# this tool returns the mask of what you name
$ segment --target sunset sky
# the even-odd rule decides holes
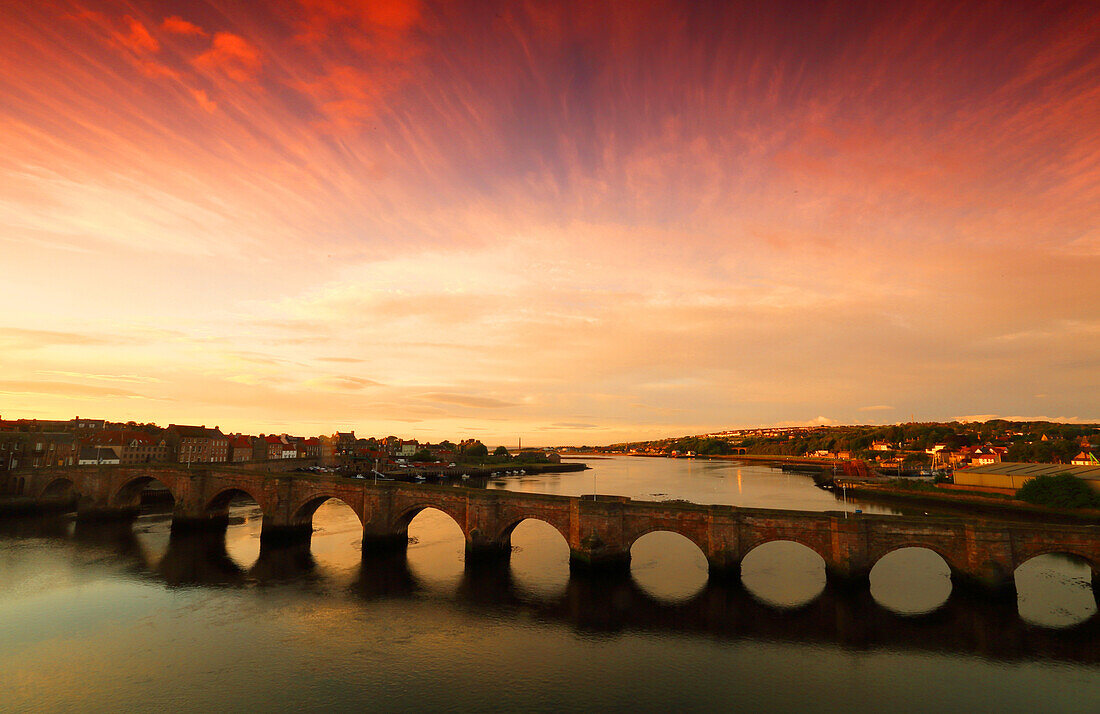
[[[40,2],[0,4],[0,416],[198,423],[248,432],[399,434],[424,439],[479,437],[487,443],[592,444],[763,424],[868,423],[1010,416],[1100,421],[1100,5],[1094,2],[497,2],[344,0]]]

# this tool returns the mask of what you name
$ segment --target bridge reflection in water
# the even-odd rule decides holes
[[[1100,663],[1100,617],[1094,616],[1075,626],[1057,630],[1034,627],[1023,620],[1014,601],[984,597],[956,587],[940,608],[919,616],[901,616],[879,605],[868,589],[852,589],[827,583],[818,597],[799,608],[776,608],[758,600],[736,579],[710,579],[697,594],[684,601],[670,602],[650,595],[627,571],[591,572],[576,569],[568,575],[564,590],[548,595],[518,583],[508,560],[471,560],[463,570],[452,598],[470,614],[496,618],[512,616],[565,623],[582,631],[604,633],[627,631],[677,632],[724,638],[830,645],[859,649],[891,649],[970,654],[999,660],[1048,659],[1092,664]],[[263,544],[254,563],[244,568],[228,554],[225,533],[163,533],[167,541],[152,549],[143,544],[129,523],[86,523],[51,519],[4,523],[0,535],[62,540],[78,548],[104,549],[123,559],[131,575],[175,587],[316,587],[329,593],[336,583],[314,557],[307,542],[282,546]],[[407,551],[398,550],[376,554],[365,553],[348,580],[338,585],[345,594],[362,602],[415,597],[431,587],[410,565]]]

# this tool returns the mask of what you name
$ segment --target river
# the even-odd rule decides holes
[[[441,512],[426,510],[412,522],[406,557],[362,558],[359,521],[349,507],[332,500],[317,510],[311,547],[260,551],[261,514],[256,504],[236,503],[225,535],[171,537],[168,511],[152,508],[131,524],[94,527],[65,518],[0,520],[0,711],[206,710],[547,711],[605,710],[752,711],[1096,711],[1100,700],[1100,627],[1086,565],[1061,556],[1040,556],[1018,568],[1016,601],[986,600],[952,589],[946,564],[927,550],[896,551],[875,565],[869,592],[833,592],[817,555],[794,543],[767,543],[745,557],[741,583],[708,583],[705,558],[692,543],[671,533],[651,533],[634,544],[630,575],[611,578],[570,576],[565,540],[549,525],[527,520],[514,531],[511,568],[466,569],[460,528]],[[596,493],[758,507],[891,513],[893,509],[839,500],[802,475],[733,462],[618,458],[591,460],[591,471],[493,480],[486,487],[572,495]]]

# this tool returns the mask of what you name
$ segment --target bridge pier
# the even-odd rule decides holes
[[[362,552],[366,554],[383,554],[406,553],[408,545],[408,535],[407,531],[395,533],[378,533],[365,531],[362,538]]]
[[[708,557],[708,572],[710,581],[716,583],[741,583],[741,560],[725,555]]]
[[[501,541],[495,541],[485,537],[479,530],[475,529],[466,535],[465,548],[465,562],[467,566],[490,566],[510,562],[511,548],[510,539]]]
[[[279,524],[271,523],[269,518],[265,517],[262,522],[261,533],[261,547],[266,544],[279,547],[284,546],[308,546],[312,538],[313,528],[311,523],[301,524]]]
[[[850,592],[860,590],[869,590],[870,586],[869,576],[870,568],[826,564],[826,570],[827,586],[836,590]]]
[[[99,522],[113,522],[132,521],[139,515],[140,509],[136,507],[112,507],[92,504],[86,505],[78,504],[76,513],[78,521]]]
[[[953,570],[951,574],[952,587],[964,591],[972,592],[986,598],[1003,599],[1015,599],[1017,594],[1013,572],[994,571],[992,570],[975,574]]]
[[[586,573],[604,572],[608,573],[623,572],[629,572],[631,556],[629,550],[621,547],[610,546],[602,542],[596,534],[583,539],[579,547],[570,547],[570,570]]]
[[[218,514],[190,515],[177,512],[172,515],[172,532],[179,532],[179,534],[191,534],[191,532],[223,532],[229,527],[229,514]]]

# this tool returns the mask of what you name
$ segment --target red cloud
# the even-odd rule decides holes
[[[192,88],[188,90],[200,106],[207,112],[212,113],[217,110],[217,104],[210,99],[204,90]]]
[[[200,27],[177,16],[172,16],[165,19],[162,26],[165,31],[182,35],[193,35],[205,37],[209,34]]]
[[[370,33],[389,32],[404,33],[421,21],[421,0],[298,0],[305,13],[305,18],[301,23],[300,39],[308,43],[322,42],[328,37],[333,26],[354,26],[354,32],[366,31]]]
[[[252,81],[261,70],[262,62],[259,51],[242,37],[226,32],[220,32],[215,34],[211,48],[194,59],[193,64],[200,69],[209,73],[220,72],[236,82]]]
[[[155,53],[159,51],[160,47],[159,43],[149,32],[142,23],[132,17],[126,16],[129,26],[129,34],[114,32],[114,39],[120,44],[136,54]]]

